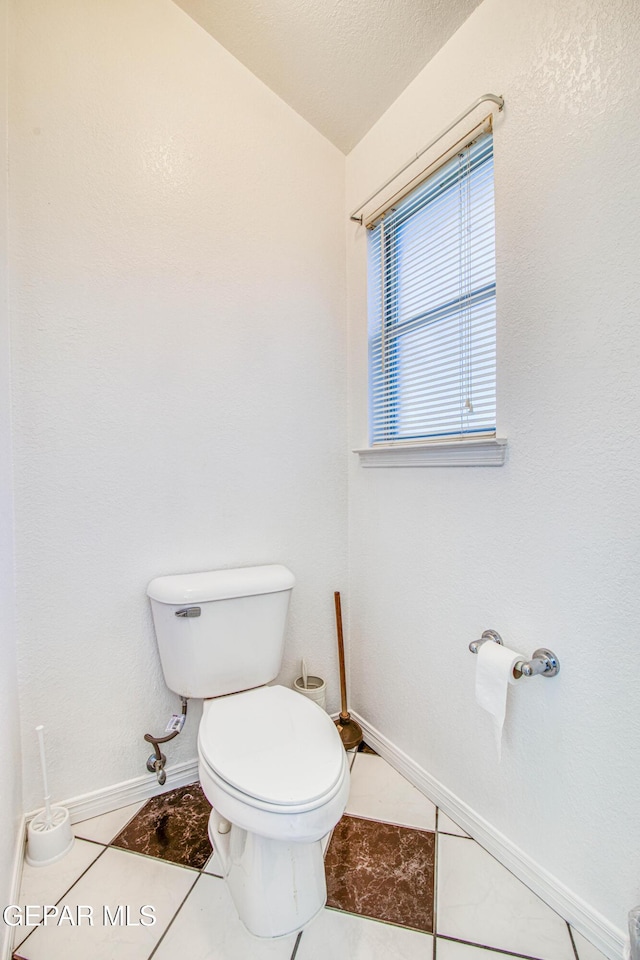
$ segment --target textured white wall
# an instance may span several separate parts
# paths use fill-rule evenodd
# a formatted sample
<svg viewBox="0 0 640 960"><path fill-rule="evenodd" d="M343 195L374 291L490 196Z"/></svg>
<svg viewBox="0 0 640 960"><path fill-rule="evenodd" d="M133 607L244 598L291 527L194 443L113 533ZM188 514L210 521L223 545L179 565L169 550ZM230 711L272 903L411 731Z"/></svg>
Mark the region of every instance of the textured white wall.
<svg viewBox="0 0 640 960"><path fill-rule="evenodd" d="M0 739L3 769L0 778L0 818L5 827L0 832L0 905L9 902L14 856L16 852L16 833L22 812L21 797L21 769L16 652L13 526L10 355L10 343L7 292L8 281L7 258L7 1L0 0ZM3 942L11 933L3 924L0 930L0 955L4 955Z"/></svg>
<svg viewBox="0 0 640 960"><path fill-rule="evenodd" d="M495 133L499 366L498 375L499 433L509 436L508 462L502 469L363 469L351 455L351 681L353 705L416 761L620 929L628 909L640 900L640 770L637 761L640 726L637 689L638 625L640 621L637 409L640 383L638 145L640 138L640 20L633 0L592 0L565 5L548 0L486 0L347 158L348 210L357 204L472 101L485 92L504 94L507 106ZM488 717L474 704L474 660L466 646L489 626L529 656L536 646L549 645L561 658L561 675L552 681L535 678L512 690L501 767L497 764ZM351 448L366 445L365 231L350 225L348 234L351 365Z"/></svg>
<svg viewBox="0 0 640 960"><path fill-rule="evenodd" d="M34 725L46 723L55 797L69 797L145 773L145 731L160 731L179 702L163 685L145 590L148 579L161 574L274 561L288 564L297 576L282 680L291 681L301 656L328 678L336 706L332 590L344 585L346 508L344 322L344 156L235 60L170 0L36 0L15 4L11 147L18 604L26 808L40 803ZM171 762L193 758L199 710L195 706L184 733L167 751Z"/></svg>

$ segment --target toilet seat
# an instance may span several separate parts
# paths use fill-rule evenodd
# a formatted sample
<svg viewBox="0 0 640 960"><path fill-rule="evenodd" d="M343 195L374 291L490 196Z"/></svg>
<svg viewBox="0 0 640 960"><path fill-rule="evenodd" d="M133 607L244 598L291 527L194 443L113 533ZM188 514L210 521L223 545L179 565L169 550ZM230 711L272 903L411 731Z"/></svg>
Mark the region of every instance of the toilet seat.
<svg viewBox="0 0 640 960"><path fill-rule="evenodd" d="M205 701L198 737L199 770L202 789L217 812L236 825L265 837L303 842L320 839L335 825L344 811L349 793L349 769L346 755L333 721L320 707L293 691L280 686L258 688L241 693Z"/></svg>
<svg viewBox="0 0 640 960"><path fill-rule="evenodd" d="M210 772L232 794L264 809L274 807L288 813L315 808L330 798L339 786L343 773L344 751L333 722L321 708L292 690L281 686L255 688L241 693L205 701L198 737L199 756Z"/></svg>

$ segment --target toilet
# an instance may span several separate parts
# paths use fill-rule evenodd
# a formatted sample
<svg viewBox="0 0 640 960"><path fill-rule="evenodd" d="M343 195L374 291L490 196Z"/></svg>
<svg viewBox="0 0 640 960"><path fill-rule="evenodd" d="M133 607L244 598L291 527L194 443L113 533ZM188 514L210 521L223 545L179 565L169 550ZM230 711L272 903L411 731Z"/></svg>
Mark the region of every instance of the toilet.
<svg viewBox="0 0 640 960"><path fill-rule="evenodd" d="M268 685L279 673L283 655L286 619L295 577L284 565L274 564L155 578L147 587L166 686L182 697L204 699L203 712L197 736L200 784L213 808L209 820L209 836L240 919L250 933L261 938L277 938L301 931L326 904L322 841L343 815L349 791L349 770L345 751L333 721L317 704L286 687Z"/></svg>

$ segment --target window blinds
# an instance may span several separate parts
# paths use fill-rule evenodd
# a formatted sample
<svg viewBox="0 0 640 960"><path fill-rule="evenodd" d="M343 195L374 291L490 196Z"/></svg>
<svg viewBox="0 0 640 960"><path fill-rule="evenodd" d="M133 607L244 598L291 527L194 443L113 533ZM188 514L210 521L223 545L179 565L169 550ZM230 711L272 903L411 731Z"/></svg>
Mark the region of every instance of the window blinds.
<svg viewBox="0 0 640 960"><path fill-rule="evenodd" d="M468 145L381 217L369 231L368 261L371 443L484 436L495 436L495 273L493 167L493 135L485 133Z"/></svg>

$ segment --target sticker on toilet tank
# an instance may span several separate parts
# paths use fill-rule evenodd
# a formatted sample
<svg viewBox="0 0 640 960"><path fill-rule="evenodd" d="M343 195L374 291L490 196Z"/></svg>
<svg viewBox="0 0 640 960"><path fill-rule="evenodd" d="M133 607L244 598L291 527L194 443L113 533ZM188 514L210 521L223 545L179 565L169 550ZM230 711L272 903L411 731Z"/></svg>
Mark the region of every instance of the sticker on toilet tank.
<svg viewBox="0 0 640 960"><path fill-rule="evenodd" d="M178 715L174 714L169 720L165 729L165 733L170 733L176 731L179 733L182 731L185 721L185 715Z"/></svg>

